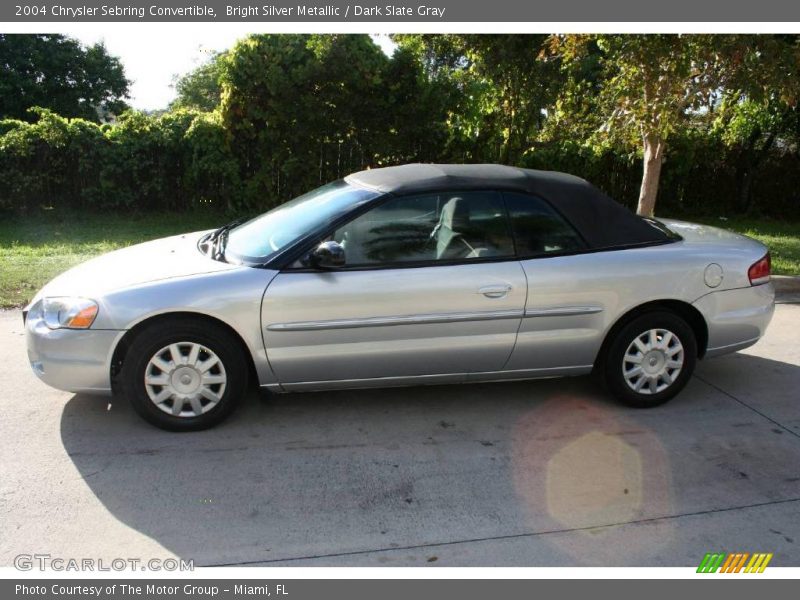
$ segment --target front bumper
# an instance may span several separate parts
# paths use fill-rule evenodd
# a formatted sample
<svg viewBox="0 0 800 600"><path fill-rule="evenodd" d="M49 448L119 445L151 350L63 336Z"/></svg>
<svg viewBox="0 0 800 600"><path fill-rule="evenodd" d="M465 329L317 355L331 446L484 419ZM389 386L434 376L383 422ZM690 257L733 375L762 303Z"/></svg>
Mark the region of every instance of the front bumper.
<svg viewBox="0 0 800 600"><path fill-rule="evenodd" d="M762 285L708 293L693 304L704 316L708 329L708 342L705 356L709 358L743 349L756 343L764 334L774 312L775 293L772 283Z"/></svg>
<svg viewBox="0 0 800 600"><path fill-rule="evenodd" d="M35 374L46 384L58 389L75 393L89 393L106 395L111 394L110 363L113 349L119 339L126 332L115 330L97 330L49 329L40 314L33 310L25 315L25 328L28 358Z"/></svg>

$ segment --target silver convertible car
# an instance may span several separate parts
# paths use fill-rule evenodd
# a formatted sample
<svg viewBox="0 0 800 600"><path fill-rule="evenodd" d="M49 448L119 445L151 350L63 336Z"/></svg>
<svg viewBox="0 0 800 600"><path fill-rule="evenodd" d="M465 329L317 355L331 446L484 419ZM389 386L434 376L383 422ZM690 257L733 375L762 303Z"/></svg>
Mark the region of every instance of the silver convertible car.
<svg viewBox="0 0 800 600"><path fill-rule="evenodd" d="M363 171L324 186L248 221L144 243L101 256L71 269L46 285L25 310L28 356L35 374L52 387L79 393L124 394L144 419L167 430L193 430L212 426L228 416L245 394L249 378L271 392L524 379L598 373L620 401L639 408L665 403L686 385L698 360L749 347L763 335L775 308L767 248L754 240L719 229L684 222L639 218L581 179L570 175L493 165L441 165L419 164Z"/></svg>

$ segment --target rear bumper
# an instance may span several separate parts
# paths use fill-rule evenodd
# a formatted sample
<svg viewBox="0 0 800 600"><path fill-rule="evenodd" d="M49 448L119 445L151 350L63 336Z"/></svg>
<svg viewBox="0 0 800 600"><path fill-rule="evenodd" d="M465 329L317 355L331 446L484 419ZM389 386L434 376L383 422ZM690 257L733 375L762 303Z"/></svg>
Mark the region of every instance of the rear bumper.
<svg viewBox="0 0 800 600"><path fill-rule="evenodd" d="M107 395L111 393L110 367L111 353L117 341L125 332L114 330L77 330L63 329L53 330L47 327L40 315L33 311L26 315L25 326L28 359L35 374L47 385L64 391Z"/></svg>
<svg viewBox="0 0 800 600"><path fill-rule="evenodd" d="M696 301L694 305L704 316L708 329L708 342L705 357L712 357L740 350L756 343L764 334L767 327L773 316L775 296L772 282L762 285L710 293Z"/></svg>

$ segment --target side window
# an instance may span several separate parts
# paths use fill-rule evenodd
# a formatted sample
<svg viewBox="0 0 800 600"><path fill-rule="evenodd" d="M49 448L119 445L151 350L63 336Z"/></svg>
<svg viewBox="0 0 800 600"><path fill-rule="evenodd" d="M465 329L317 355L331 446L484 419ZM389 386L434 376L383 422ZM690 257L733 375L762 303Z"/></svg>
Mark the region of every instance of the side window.
<svg viewBox="0 0 800 600"><path fill-rule="evenodd" d="M571 225L546 202L536 197L518 193L504 193L506 203L517 248L517 254L521 257L537 256L555 253L576 251L584 249L586 245Z"/></svg>
<svg viewBox="0 0 800 600"><path fill-rule="evenodd" d="M494 192L452 192L392 198L336 230L332 237L344 247L347 267L445 260L466 260L496 257L513 256L513 244L501 196Z"/></svg>

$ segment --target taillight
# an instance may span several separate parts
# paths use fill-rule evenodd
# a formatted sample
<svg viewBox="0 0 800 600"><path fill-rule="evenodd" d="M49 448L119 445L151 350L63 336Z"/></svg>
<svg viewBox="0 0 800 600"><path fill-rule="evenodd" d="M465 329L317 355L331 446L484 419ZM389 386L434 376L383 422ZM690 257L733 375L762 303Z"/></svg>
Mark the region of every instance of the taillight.
<svg viewBox="0 0 800 600"><path fill-rule="evenodd" d="M768 252L766 255L749 267L748 276L752 286L766 283L770 281L771 263L770 255Z"/></svg>

